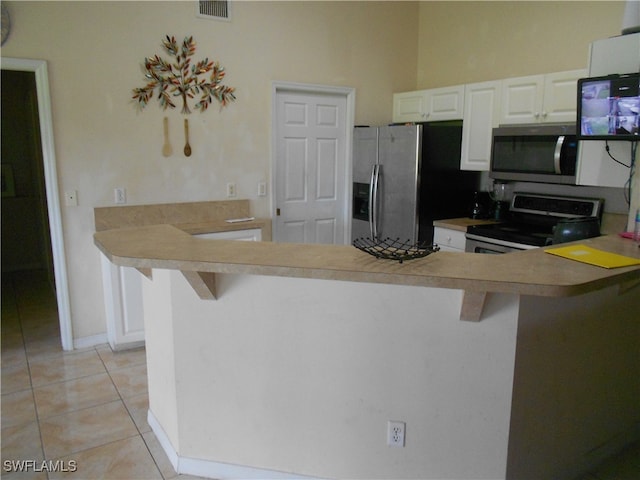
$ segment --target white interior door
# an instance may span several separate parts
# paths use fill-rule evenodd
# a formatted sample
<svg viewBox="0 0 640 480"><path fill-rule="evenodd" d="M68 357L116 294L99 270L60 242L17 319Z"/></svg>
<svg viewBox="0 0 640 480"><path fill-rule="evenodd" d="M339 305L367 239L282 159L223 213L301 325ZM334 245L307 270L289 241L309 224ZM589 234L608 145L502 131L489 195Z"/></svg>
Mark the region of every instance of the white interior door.
<svg viewBox="0 0 640 480"><path fill-rule="evenodd" d="M274 149L274 217L273 240L281 242L339 244L349 241L350 159L352 121L349 112L349 94L342 92L281 89L275 89Z"/></svg>

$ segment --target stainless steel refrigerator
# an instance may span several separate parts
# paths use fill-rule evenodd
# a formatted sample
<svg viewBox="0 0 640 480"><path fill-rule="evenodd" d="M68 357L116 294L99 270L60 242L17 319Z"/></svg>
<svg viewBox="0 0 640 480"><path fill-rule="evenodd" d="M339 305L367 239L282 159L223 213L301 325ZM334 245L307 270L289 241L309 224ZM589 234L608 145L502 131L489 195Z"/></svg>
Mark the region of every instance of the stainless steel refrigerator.
<svg viewBox="0 0 640 480"><path fill-rule="evenodd" d="M473 200L474 192L480 188L480 172L460 171L460 161L462 130L462 121L449 122L434 122L411 125L393 125L377 127L356 127L354 131L353 152L353 197L352 240L365 237L380 240L390 238L414 244L419 242L429 244L433 243L433 220L449 218L468 217Z"/></svg>

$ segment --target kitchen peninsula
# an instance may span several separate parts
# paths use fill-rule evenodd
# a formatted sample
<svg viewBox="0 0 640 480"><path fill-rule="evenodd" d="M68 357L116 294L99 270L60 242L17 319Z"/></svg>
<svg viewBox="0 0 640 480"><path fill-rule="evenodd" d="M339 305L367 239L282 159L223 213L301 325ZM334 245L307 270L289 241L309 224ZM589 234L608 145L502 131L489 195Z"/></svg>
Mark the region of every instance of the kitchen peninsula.
<svg viewBox="0 0 640 480"><path fill-rule="evenodd" d="M492 478L573 478L639 435L640 356L637 346L640 339L640 267L606 270L546 254L540 249L499 256L443 252L402 263L376 259L350 246L302 245L198 239L171 225L153 225L97 232L94 243L116 265L136 268L145 274L143 293L149 385L149 422L178 472L221 478ZM582 241L592 247L640 258L637 246L614 235ZM387 447L387 421L406 422L406 443L403 448Z"/></svg>
<svg viewBox="0 0 640 480"><path fill-rule="evenodd" d="M250 240L271 240L271 219L256 219L250 215L249 199L236 200L114 206L108 207L98 207L93 210L96 232L131 227L138 227L147 225L170 224L185 232L203 238ZM142 279L139 273L134 269L116 265L101 254L101 261L108 343L113 350L120 350L138 347L144 344L145 338L142 299Z"/></svg>

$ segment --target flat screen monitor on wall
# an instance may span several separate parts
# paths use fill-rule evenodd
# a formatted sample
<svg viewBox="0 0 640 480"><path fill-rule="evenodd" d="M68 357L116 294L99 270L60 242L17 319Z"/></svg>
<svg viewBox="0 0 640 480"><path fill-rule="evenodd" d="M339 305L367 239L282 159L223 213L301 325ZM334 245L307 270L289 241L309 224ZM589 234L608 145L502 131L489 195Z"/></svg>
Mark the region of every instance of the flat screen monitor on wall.
<svg viewBox="0 0 640 480"><path fill-rule="evenodd" d="M636 141L640 140L640 73L631 73L629 74L613 75L580 79L577 86L578 98L577 106L578 140L629 140Z"/></svg>

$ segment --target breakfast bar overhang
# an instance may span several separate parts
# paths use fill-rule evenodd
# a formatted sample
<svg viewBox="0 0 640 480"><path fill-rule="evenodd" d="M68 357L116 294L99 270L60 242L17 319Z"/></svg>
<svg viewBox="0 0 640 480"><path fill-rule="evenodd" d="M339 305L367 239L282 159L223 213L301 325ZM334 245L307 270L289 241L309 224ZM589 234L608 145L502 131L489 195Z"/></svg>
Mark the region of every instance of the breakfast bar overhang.
<svg viewBox="0 0 640 480"><path fill-rule="evenodd" d="M640 267L603 269L549 255L540 249L489 258L476 254L442 252L402 263L376 259L349 246L303 245L197 239L168 224L96 232L95 244L116 265L136 268L146 275L143 288L149 394L149 422L178 472L219 478L407 478L502 479L573 478L640 435L640 394ZM584 241L592 247L639 258L636 245L612 235ZM386 446L387 421L406 422L406 445L402 448ZM477 321L464 321L467 312Z"/></svg>

